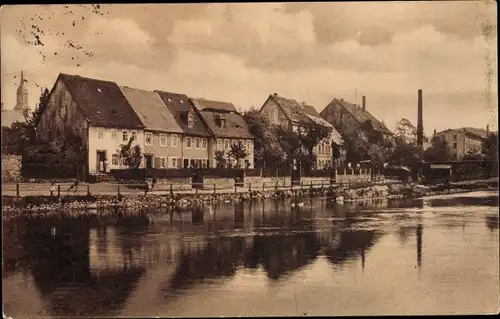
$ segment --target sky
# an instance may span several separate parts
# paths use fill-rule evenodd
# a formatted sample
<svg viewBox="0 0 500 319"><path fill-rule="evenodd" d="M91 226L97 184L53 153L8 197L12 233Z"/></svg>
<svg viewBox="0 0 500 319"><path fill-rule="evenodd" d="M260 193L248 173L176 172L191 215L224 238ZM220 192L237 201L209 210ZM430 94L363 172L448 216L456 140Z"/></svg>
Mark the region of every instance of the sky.
<svg viewBox="0 0 500 319"><path fill-rule="evenodd" d="M362 95L366 96L366 109L392 129L396 121L404 117L417 124L417 89L423 89L424 117L424 131L429 136L433 131L466 126L497 129L498 108L496 6L494 2L415 1L411 2L379 2L184 4L117 4L96 6L86 5L5 5L1 7L1 99L6 109L14 108L20 71L24 69L30 106L35 107L42 87L52 88L59 72L113 81L126 86L150 90L157 89L186 94L191 97L232 102L239 109L260 108L270 94L274 93L313 105L320 112L334 97L360 104Z"/></svg>

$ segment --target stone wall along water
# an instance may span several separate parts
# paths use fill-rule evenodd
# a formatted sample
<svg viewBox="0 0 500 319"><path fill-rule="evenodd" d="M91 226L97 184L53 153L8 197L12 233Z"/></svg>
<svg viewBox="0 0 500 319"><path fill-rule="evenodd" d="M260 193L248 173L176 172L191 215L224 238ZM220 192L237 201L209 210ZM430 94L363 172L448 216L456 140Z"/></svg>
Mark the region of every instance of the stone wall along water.
<svg viewBox="0 0 500 319"><path fill-rule="evenodd" d="M2 155L2 182L17 182L21 181L22 156L16 155Z"/></svg>

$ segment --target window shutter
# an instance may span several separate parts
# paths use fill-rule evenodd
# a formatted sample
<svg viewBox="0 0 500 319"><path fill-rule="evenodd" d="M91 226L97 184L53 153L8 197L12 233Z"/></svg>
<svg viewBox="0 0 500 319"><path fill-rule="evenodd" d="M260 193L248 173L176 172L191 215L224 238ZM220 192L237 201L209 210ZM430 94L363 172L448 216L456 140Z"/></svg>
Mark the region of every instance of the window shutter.
<svg viewBox="0 0 500 319"><path fill-rule="evenodd" d="M155 157L154 162L154 168L160 168L160 159L159 157Z"/></svg>

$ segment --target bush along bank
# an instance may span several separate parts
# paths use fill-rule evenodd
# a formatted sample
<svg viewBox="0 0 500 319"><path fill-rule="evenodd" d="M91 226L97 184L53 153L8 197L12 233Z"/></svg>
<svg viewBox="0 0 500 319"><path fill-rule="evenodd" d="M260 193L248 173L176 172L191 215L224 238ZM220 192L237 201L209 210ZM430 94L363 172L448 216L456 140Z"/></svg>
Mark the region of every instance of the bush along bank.
<svg viewBox="0 0 500 319"><path fill-rule="evenodd" d="M325 197L330 201L347 202L373 200L385 198L392 199L412 199L426 196L484 190L489 190L498 187L498 182L494 183L476 183L464 185L435 185L431 187L414 184L399 184L377 185L354 188L342 187L331 187L323 190L315 188L310 189L259 191L251 191L244 193L208 194L192 194L156 195L152 193L141 196L52 196L28 196L19 198L3 196L2 201L2 208L4 219L23 215L44 216L58 215L115 214L140 214L145 211L156 211L183 210L208 204L231 203L253 200L272 199L281 199L292 198L294 202L299 203L310 197Z"/></svg>

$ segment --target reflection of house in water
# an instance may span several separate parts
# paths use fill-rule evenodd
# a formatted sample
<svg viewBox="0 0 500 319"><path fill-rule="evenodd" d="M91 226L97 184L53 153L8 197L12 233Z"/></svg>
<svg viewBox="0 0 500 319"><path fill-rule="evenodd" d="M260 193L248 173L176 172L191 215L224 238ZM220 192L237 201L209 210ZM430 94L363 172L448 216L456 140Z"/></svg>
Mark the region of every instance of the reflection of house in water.
<svg viewBox="0 0 500 319"><path fill-rule="evenodd" d="M42 295L51 315L78 316L111 316L125 304L138 280L144 272L144 268L140 267L130 268L103 268L97 273L92 273L90 258L90 230L87 225L80 220L64 220L59 223L55 221L36 221L25 228L24 249L30 258L31 270L36 288ZM57 232L52 237L50 229L55 224Z"/></svg>
<svg viewBox="0 0 500 319"><path fill-rule="evenodd" d="M369 248L371 248L381 235L374 231L370 230L353 230L351 231L342 231L340 234L335 246L325 247L324 249L324 253L330 262L337 265L342 264L353 258L362 257L363 265L364 267L364 260L366 252Z"/></svg>
<svg viewBox="0 0 500 319"><path fill-rule="evenodd" d="M274 279L279 279L288 272L294 271L308 264L317 258L319 254L319 246L313 233L304 233L304 234L284 236L260 236L255 238L253 249L247 259L247 265L251 268L257 268L260 264L265 269L269 278Z"/></svg>

